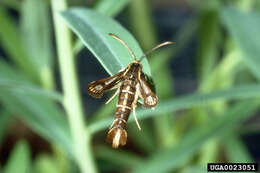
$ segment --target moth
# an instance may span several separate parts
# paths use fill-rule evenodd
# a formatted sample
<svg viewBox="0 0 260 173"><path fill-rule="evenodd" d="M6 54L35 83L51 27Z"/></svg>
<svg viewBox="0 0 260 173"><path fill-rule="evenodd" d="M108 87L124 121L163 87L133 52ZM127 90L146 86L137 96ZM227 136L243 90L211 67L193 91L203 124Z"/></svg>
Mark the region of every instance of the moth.
<svg viewBox="0 0 260 173"><path fill-rule="evenodd" d="M156 49L163 46L168 45L174 43L169 41L162 43L156 46L147 52L138 60L130 47L121 39L117 35L110 33L109 35L116 39L128 49L134 61L125 68L121 70L116 74L110 77L96 81L91 82L88 86L88 92L92 97L98 98L102 97L104 92L111 90L117 90L113 95L106 103L107 104L117 95L119 94L119 98L117 104L113 122L109 129L106 140L111 143L113 148L118 148L120 145L123 146L126 144L127 139L127 135L126 126L128 118L132 110L138 129L141 130L141 128L138 122L136 115L136 108L139 97L142 101L142 106L146 108L152 108L156 106L158 102L158 99L151 87L151 80L142 70L142 65L140 62L150 53Z"/></svg>

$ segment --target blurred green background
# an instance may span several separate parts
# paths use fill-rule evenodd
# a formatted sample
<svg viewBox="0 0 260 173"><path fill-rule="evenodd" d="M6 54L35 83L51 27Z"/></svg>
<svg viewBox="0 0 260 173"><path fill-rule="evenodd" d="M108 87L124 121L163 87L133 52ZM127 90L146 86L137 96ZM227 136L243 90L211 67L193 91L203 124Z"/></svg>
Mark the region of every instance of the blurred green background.
<svg viewBox="0 0 260 173"><path fill-rule="evenodd" d="M260 102L260 0L252 0L116 0L0 0L0 173L68 173L123 172L144 173L175 172L182 173L207 172L207 162L260 162L260 118L259 114ZM152 75L156 86L159 103L154 110L144 109L138 105L137 115L142 128L139 132L131 115L127 129L129 135L127 145L116 150L105 142L106 133L112 121L117 99L105 106L104 101L113 93L105 94L103 99L93 99L86 92L87 85L92 81L107 77L133 61L126 49L117 42L107 37L107 32L112 32L124 39L139 57L146 51L163 41L175 41L175 45L158 50L148 57L143 63L145 72Z"/></svg>

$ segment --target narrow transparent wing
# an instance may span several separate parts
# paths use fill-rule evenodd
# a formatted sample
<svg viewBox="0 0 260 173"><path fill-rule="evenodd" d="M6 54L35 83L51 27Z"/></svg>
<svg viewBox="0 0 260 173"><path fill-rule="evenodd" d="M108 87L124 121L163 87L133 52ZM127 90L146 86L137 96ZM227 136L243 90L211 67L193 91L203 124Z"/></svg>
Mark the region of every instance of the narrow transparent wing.
<svg viewBox="0 0 260 173"><path fill-rule="evenodd" d="M114 75L110 77L106 78L96 81L91 82L88 86L88 93L92 96L96 98L98 98L102 97L103 93L106 91L118 88L119 85L118 85L123 79L123 74L125 70L123 70Z"/></svg>
<svg viewBox="0 0 260 173"><path fill-rule="evenodd" d="M138 81L140 85L139 92L141 95L142 100L143 98L143 107L150 108L154 107L156 106L158 102L158 98L157 97L151 88L154 88L149 86L153 84L149 82L152 82L151 78L149 78L142 72L140 76L140 79ZM155 86L154 89L155 91Z"/></svg>

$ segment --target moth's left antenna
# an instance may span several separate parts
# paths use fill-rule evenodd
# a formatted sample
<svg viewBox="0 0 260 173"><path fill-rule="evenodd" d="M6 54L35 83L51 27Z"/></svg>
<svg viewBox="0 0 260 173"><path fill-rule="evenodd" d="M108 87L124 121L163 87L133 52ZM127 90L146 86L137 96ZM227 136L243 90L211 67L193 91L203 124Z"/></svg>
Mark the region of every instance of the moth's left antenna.
<svg viewBox="0 0 260 173"><path fill-rule="evenodd" d="M134 59L135 61L136 59L136 57L133 51L132 52L132 48L131 50L126 43L116 35L111 33L109 33L109 35L121 42L129 51L131 54L131 55Z"/></svg>

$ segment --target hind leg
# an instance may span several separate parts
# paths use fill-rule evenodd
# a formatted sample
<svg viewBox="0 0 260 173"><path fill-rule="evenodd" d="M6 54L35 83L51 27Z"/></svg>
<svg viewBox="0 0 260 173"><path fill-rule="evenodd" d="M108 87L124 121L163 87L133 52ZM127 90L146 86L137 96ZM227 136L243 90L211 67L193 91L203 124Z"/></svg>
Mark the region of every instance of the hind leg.
<svg viewBox="0 0 260 173"><path fill-rule="evenodd" d="M138 89L139 87L138 83L136 87L137 89L137 90L135 94L134 101L132 104L133 113L135 121L139 130L141 130L141 128L137 119L136 112L136 106L138 101L139 95L138 91L140 90Z"/></svg>

